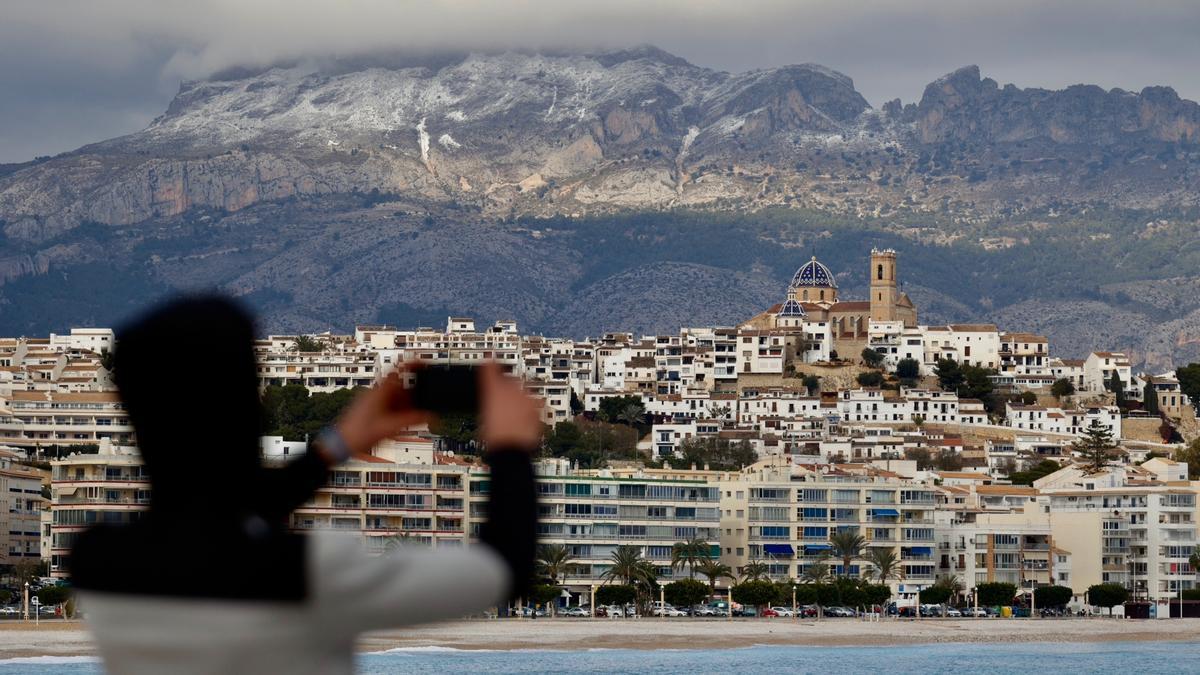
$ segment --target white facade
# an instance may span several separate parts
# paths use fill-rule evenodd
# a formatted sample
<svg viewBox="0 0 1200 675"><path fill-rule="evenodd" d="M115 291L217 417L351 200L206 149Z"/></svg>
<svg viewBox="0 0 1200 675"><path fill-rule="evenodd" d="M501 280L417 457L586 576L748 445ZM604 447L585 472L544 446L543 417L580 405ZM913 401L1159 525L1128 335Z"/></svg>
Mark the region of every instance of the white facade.
<svg viewBox="0 0 1200 675"><path fill-rule="evenodd" d="M1081 391L1090 394L1101 394L1107 391L1106 387L1114 373L1120 378L1130 396L1136 398L1141 397L1133 383L1133 375L1129 360L1125 354L1114 352L1092 352L1085 360L1083 366L1083 386Z"/></svg>
<svg viewBox="0 0 1200 675"><path fill-rule="evenodd" d="M1121 438L1122 426L1122 419L1119 408L1112 406L1095 406L1082 409L1066 410L1054 407L1017 405L1010 402L1006 406L1006 425L1017 429L1079 436L1095 422L1109 430L1115 440Z"/></svg>

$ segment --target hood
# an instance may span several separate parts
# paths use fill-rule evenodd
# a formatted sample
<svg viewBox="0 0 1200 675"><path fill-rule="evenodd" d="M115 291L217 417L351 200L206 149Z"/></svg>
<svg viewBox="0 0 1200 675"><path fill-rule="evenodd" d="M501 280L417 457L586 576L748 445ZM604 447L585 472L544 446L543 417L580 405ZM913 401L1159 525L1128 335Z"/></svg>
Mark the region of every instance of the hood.
<svg viewBox="0 0 1200 675"><path fill-rule="evenodd" d="M256 361L253 351L254 329L250 315L237 303L221 296L186 297L155 308L118 331L113 372L152 483L151 513L171 512L244 513L254 510L255 487L262 475L258 444L261 422L261 408L257 390Z"/></svg>

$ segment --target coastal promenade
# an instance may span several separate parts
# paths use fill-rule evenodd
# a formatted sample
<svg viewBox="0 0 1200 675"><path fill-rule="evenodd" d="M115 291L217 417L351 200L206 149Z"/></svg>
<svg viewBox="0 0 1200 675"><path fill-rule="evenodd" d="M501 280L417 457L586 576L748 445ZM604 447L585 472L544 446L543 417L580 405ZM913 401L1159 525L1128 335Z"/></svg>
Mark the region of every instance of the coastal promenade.
<svg viewBox="0 0 1200 675"><path fill-rule="evenodd" d="M610 649L709 649L748 647L756 645L866 646L898 644L1038 642L1071 643L1196 640L1200 633L1200 619L1165 620L1081 619L890 619L876 623L845 619L805 620L777 619L593 619L473 620L367 634L358 644L361 651L375 652L398 648L437 647L471 650L555 649L559 650ZM0 661L17 657L95 655L95 648L84 626L78 622L45 622L38 628L12 623L0 624Z"/></svg>

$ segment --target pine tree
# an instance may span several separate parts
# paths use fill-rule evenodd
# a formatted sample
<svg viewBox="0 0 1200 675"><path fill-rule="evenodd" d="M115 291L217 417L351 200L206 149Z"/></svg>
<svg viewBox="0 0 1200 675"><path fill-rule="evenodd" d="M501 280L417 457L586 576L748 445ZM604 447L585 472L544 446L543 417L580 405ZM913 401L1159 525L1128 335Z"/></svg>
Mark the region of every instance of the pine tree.
<svg viewBox="0 0 1200 675"><path fill-rule="evenodd" d="M1154 387L1153 382L1148 381L1143 390L1143 406L1145 411L1150 414L1156 415L1160 414L1160 409L1158 403L1157 391Z"/></svg>
<svg viewBox="0 0 1200 675"><path fill-rule="evenodd" d="M1116 403L1118 407L1124 408L1127 403L1125 393L1125 386L1117 371L1114 369L1111 377L1105 388L1114 393Z"/></svg>
<svg viewBox="0 0 1200 675"><path fill-rule="evenodd" d="M1073 444L1073 449L1082 455L1087 463L1087 468L1091 471L1099 471L1108 464L1111 457L1111 452L1116 446L1113 442L1112 434L1108 427L1100 424L1097 420L1093 420L1090 426L1084 430L1082 437Z"/></svg>

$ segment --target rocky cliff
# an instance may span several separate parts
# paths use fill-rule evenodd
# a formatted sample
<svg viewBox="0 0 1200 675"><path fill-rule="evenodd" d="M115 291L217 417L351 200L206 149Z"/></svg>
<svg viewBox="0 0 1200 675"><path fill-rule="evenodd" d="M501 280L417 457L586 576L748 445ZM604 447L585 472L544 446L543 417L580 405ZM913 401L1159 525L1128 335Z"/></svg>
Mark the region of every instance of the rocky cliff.
<svg viewBox="0 0 1200 675"><path fill-rule="evenodd" d="M812 63L737 74L701 68L652 47L613 52L456 54L281 65L185 83L167 110L145 130L38 162L0 167L0 281L0 324L9 332L62 327L61 321L111 321L112 309L32 312L18 303L71 288L70 272L111 266L119 278L149 294L172 288L218 285L259 299L272 327L313 328L323 321L369 320L399 302L411 316L454 308L510 311L542 329L582 330L574 293L611 295L605 315L654 324L643 296L623 292L622 285L675 270L699 284L731 316L786 270L721 267L720 261L620 253L609 267L616 290L588 285L599 250L578 250L576 241L526 224L559 217L594 222L641 213L751 214L771 210L800 214L820 231L846 223L862 223L953 257L959 245L990 252L1037 246L1064 213L1079 216L1114 207L1165 222L1172 233L1192 223L1200 186L1200 107L1162 86L1130 92L1081 85L1058 91L1001 86L971 65L930 83L917 103L870 106L846 75ZM428 285L418 277L444 260L508 254L552 280L528 277L528 288L498 289L509 273L444 270L453 278ZM949 293L943 302L954 319L1001 308ZM697 305L685 297L671 315L682 321ZM1104 230L1086 236L1137 237L1136 232ZM1118 274L1104 282L1146 281L1145 277ZM774 230L744 235L772 239L789 236ZM404 269L383 270L387 259Z"/></svg>

